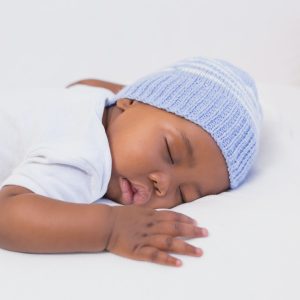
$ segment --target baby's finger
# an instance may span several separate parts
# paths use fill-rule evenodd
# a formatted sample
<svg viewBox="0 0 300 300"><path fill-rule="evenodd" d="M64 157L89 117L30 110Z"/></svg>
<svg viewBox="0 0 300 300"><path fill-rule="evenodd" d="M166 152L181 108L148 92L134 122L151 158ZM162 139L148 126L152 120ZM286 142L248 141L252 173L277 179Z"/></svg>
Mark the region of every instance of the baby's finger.
<svg viewBox="0 0 300 300"><path fill-rule="evenodd" d="M150 227L149 230L152 234L161 234L170 235L174 237L176 236L189 237L206 237L208 236L208 232L206 228L202 228L194 225L192 224L183 223L175 221L176 222L169 221L165 221L167 222L161 222L157 224L157 226Z"/></svg>
<svg viewBox="0 0 300 300"><path fill-rule="evenodd" d="M159 210L161 211L157 211L156 218L157 221L176 221L186 223L197 224L197 221L190 217L181 213L176 212L167 210Z"/></svg>
<svg viewBox="0 0 300 300"><path fill-rule="evenodd" d="M189 244L182 240L171 237L167 235L156 235L149 237L146 241L145 246L151 246L165 251L172 252L179 254L197 256L201 256L203 255L203 251L201 249Z"/></svg>
<svg viewBox="0 0 300 300"><path fill-rule="evenodd" d="M138 259L148 261L155 263L172 266L179 266L182 264L181 260L177 259L178 258L173 257L167 253L160 250L154 247L148 246L143 246L145 247L141 247L138 251Z"/></svg>

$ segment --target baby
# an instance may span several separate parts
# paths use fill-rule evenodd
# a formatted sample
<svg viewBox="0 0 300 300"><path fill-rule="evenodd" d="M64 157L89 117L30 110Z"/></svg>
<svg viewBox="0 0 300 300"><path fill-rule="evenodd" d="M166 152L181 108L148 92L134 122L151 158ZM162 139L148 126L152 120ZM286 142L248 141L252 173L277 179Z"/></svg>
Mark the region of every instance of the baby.
<svg viewBox="0 0 300 300"><path fill-rule="evenodd" d="M158 72L149 75L126 87L98 80L83 80L68 86L64 93L70 93L66 105L56 106L49 101L45 104L46 116L56 114L57 124L60 119L59 109L64 115L64 123L70 133L64 135L53 125L49 125L43 118L35 125L48 124L41 133L37 128L38 137L27 142L27 137L20 137L29 145L18 165L11 164L5 176L0 181L0 247L13 251L37 253L92 252L108 251L126 257L180 267L181 261L172 256L168 252L199 256L203 255L201 250L176 237L204 237L208 235L207 229L196 226L196 221L183 214L155 208L172 208L183 203L188 203L205 196L236 188L244 181L257 155L259 147L259 135L262 113L254 81L246 72L222 60L196 57L183 60ZM81 101L72 105L83 109L73 123L77 111L72 111L71 96L78 92L83 97L88 95L97 104L96 112L102 121L101 127L92 117L96 110L88 110ZM111 206L92 202L104 197L124 205ZM102 89L102 105L98 103ZM31 110L39 104L33 102ZM88 115L87 123L83 115ZM4 163L4 158L0 156L0 161Z"/></svg>

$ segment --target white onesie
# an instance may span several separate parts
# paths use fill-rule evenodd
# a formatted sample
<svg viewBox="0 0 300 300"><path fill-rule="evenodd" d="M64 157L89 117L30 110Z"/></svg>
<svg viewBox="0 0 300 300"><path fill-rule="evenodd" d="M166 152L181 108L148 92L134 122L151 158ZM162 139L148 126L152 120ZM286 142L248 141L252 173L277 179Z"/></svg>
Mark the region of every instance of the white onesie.
<svg viewBox="0 0 300 300"><path fill-rule="evenodd" d="M70 88L48 88L9 90L0 90L0 189L5 185L18 185L29 189L35 193L59 200L76 203L91 203L103 197L107 190L111 174L112 163L108 140L102 121L104 107L110 105L110 99L114 94L107 89L78 85Z"/></svg>

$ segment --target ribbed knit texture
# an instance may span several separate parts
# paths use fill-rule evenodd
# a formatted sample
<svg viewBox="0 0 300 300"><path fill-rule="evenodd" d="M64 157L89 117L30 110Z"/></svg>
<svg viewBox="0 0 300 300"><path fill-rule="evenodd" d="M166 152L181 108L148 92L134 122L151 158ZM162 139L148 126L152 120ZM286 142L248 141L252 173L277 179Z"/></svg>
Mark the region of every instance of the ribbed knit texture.
<svg viewBox="0 0 300 300"><path fill-rule="evenodd" d="M151 74L140 79L134 83L125 87L111 99L112 103L122 98L133 99L165 110L187 119L199 125L211 135L221 150L226 161L229 175L231 189L238 187L245 179L257 155L259 147L260 125L263 117L254 81L246 72L226 61L218 59L212 59L201 57L193 57L179 62L156 73Z"/></svg>

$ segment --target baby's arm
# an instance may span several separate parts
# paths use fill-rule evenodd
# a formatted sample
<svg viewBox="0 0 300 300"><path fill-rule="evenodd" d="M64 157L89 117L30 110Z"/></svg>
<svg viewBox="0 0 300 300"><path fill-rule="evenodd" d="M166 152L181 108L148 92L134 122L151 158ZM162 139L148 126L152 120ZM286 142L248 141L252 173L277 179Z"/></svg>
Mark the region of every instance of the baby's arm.
<svg viewBox="0 0 300 300"><path fill-rule="evenodd" d="M106 81L95 79L84 79L70 84L69 85L65 87L68 88L74 85L79 84L87 85L96 87L100 87L105 88L110 90L114 93L116 93L124 87L124 85L114 83Z"/></svg>
<svg viewBox="0 0 300 300"><path fill-rule="evenodd" d="M0 190L0 247L8 250L20 252L39 253L78 252L90 252L103 251L106 246L106 242L112 226L110 216L111 207L105 205L93 205L69 203L53 199L32 193L23 193L16 195L5 195L6 189L18 186L8 186Z"/></svg>
<svg viewBox="0 0 300 300"><path fill-rule="evenodd" d="M0 247L11 251L35 253L91 252L100 252L106 250L118 255L138 260L151 261L157 263L175 266L177 259L169 255L167 251L188 255L197 256L202 255L202 251L197 253L196 247L190 245L181 239L175 239L176 235L190 238L207 236L199 227L195 226L192 219L180 213L165 210L157 211L153 209L133 205L123 206L111 206L99 204L85 204L69 203L27 192L17 193L7 193L8 186L0 190Z"/></svg>

